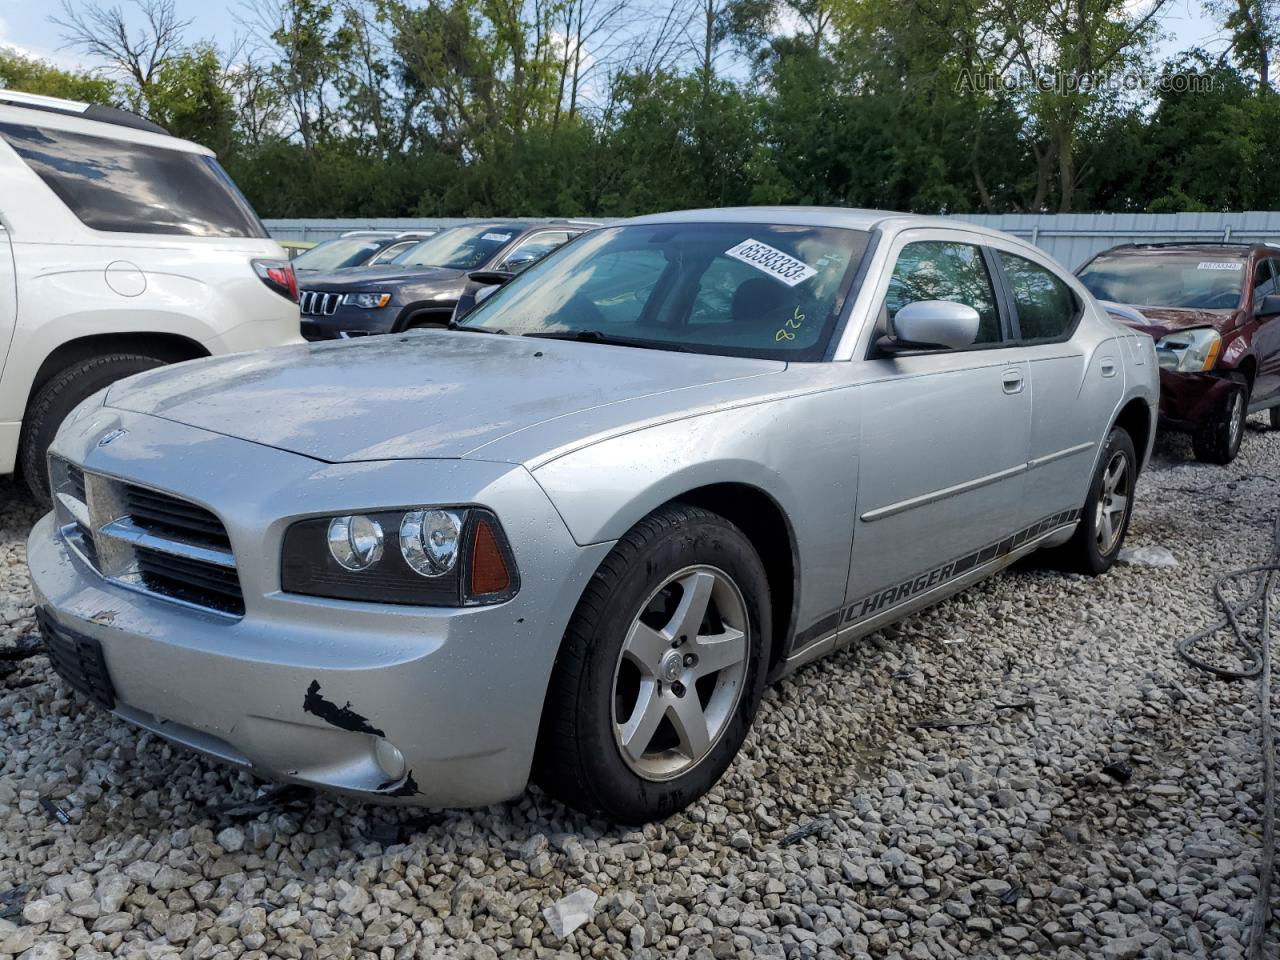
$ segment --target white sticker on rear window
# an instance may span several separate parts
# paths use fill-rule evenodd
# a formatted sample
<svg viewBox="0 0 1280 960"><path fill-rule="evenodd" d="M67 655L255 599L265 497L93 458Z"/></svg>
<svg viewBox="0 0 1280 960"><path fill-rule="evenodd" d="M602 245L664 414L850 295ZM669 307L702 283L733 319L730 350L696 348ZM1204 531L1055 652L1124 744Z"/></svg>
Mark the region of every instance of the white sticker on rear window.
<svg viewBox="0 0 1280 960"><path fill-rule="evenodd" d="M794 286L816 275L817 270L802 261L759 241L750 238L724 252L730 256L756 268L789 286Z"/></svg>
<svg viewBox="0 0 1280 960"><path fill-rule="evenodd" d="M1242 269L1243 264L1238 262L1227 262L1205 261L1198 264L1198 270L1205 270L1230 271L1238 271Z"/></svg>
<svg viewBox="0 0 1280 960"><path fill-rule="evenodd" d="M511 234L497 233L487 233L482 236L482 240L497 242L506 242L511 238Z"/></svg>

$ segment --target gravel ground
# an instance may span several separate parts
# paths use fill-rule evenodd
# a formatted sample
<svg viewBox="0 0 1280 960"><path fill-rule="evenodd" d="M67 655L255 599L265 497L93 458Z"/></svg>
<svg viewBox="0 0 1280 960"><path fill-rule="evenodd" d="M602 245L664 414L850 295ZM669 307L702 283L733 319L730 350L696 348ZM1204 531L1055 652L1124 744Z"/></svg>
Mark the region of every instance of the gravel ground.
<svg viewBox="0 0 1280 960"><path fill-rule="evenodd" d="M264 784L138 731L74 699L57 683L42 656L1 665L0 714L0 952L28 960L117 956L131 958L409 958L579 955L597 957L1242 957L1258 881L1261 799L1256 684L1214 681L1174 657L1173 642L1211 618L1210 585L1221 572L1265 558L1280 473L1280 433L1264 433L1256 417L1239 460L1227 469L1196 465L1181 440L1162 441L1141 486L1128 544L1167 547L1179 562L1176 568L1124 565L1095 581L1027 564L798 673L769 692L744 751L720 785L687 813L636 831L580 819L532 790L516 802L484 810L431 813L375 808L297 791L258 805ZM0 651L20 642L33 628L22 544L36 512L0 490ZM591 904L592 919L562 938L543 911L574 891ZM937 730L939 719L968 722Z"/></svg>

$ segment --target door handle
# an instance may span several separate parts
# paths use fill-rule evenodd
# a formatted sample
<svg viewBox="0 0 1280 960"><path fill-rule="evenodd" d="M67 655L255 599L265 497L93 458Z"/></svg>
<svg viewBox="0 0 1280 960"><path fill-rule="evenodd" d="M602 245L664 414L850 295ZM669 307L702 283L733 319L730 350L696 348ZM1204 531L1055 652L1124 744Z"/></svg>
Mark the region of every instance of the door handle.
<svg viewBox="0 0 1280 960"><path fill-rule="evenodd" d="M1006 394L1016 394L1021 392L1023 387L1023 377L1021 372L1016 369L1010 369L1003 372L1002 383L1003 389Z"/></svg>
<svg viewBox="0 0 1280 960"><path fill-rule="evenodd" d="M1102 360L1100 366L1101 375L1105 378L1115 377L1117 369L1114 359L1109 357Z"/></svg>

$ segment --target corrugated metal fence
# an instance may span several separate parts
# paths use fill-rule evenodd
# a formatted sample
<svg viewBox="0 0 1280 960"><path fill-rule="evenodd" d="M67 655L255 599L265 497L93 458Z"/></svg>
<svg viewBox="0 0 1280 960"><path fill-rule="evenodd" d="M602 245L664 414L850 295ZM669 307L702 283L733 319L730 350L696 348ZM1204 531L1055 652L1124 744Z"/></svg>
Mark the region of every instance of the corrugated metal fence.
<svg viewBox="0 0 1280 960"><path fill-rule="evenodd" d="M1036 244L1072 270L1094 253L1120 243L1143 241L1246 240L1268 240L1280 242L1280 212L1255 211L1236 213L1124 214L1057 214L956 215L956 219L965 220L1011 233ZM274 238L317 241L333 238L353 229L405 230L427 226L448 226L469 222L458 218L370 218L366 219L301 219L264 221Z"/></svg>

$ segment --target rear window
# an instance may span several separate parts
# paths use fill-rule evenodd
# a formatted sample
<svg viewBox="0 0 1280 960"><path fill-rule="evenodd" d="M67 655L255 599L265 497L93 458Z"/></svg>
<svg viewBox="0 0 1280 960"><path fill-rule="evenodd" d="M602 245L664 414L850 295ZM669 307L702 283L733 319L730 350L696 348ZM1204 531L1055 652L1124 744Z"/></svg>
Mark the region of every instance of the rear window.
<svg viewBox="0 0 1280 960"><path fill-rule="evenodd" d="M214 159L206 155L105 138L17 124L0 124L0 135L86 226L101 231L234 238L265 238L267 234L255 213Z"/></svg>
<svg viewBox="0 0 1280 960"><path fill-rule="evenodd" d="M1244 255L1230 251L1142 251L1126 254L1098 256L1079 271L1078 278L1098 299L1133 305L1205 309L1233 309L1239 304L1243 287L1245 263Z"/></svg>

